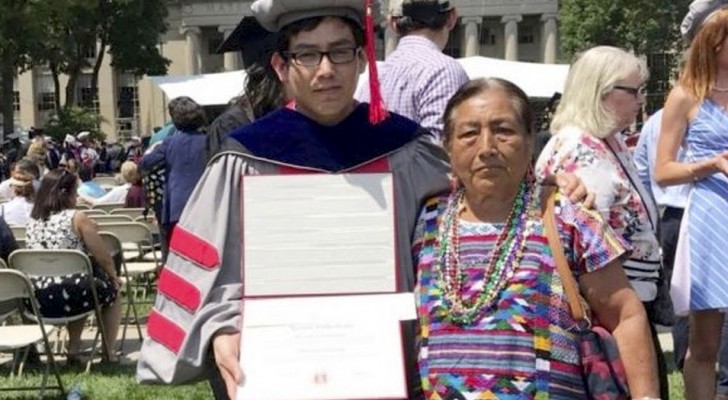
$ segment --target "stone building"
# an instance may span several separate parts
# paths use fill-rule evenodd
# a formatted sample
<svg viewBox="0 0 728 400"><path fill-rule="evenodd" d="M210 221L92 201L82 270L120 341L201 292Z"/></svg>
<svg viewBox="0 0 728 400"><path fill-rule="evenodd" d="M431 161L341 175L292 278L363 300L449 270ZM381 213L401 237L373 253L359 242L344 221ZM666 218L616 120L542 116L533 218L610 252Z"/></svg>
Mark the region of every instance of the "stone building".
<svg viewBox="0 0 728 400"><path fill-rule="evenodd" d="M557 60L558 39L557 24L558 0L454 0L459 16L459 22L445 51L454 57L483 56L523 61L553 63ZM241 17L250 14L250 1L228 0L169 0L168 32L161 38L160 48L163 55L171 60L168 75L191 75L236 70L243 67L238 54L216 54L215 50L227 35L231 33ZM133 135L148 136L154 127L163 125L168 118L166 114L166 103L170 100L148 80L116 72L110 65L110 56L106 55L100 72L98 96L90 90L91 70L85 71L76 86L76 96L82 106L96 110L104 117L102 129L110 139ZM37 67L18 76L15 83L15 99L16 123L24 128L43 126L54 113L54 94L52 77L47 68ZM377 46L381 58L396 47L397 37L387 29L380 35ZM88 49L89 58L94 58L96 49ZM61 76L61 86L65 88L66 78ZM64 93L59 93L63 104Z"/></svg>

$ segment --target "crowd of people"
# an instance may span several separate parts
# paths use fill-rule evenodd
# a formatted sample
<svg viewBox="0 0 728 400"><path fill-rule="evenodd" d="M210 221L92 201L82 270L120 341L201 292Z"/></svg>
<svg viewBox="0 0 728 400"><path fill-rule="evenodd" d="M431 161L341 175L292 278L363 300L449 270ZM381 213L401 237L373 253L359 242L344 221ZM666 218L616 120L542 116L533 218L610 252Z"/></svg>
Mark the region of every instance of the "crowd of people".
<svg viewBox="0 0 728 400"><path fill-rule="evenodd" d="M497 78L469 80L461 66L442 51L458 18L455 6L444 0L403 0L390 11L387 22L401 38L396 49L377 72L370 29L380 11L376 0L258 0L222 49L242 52L247 74L245 93L209 125L203 109L189 97L174 98L168 105L171 122L142 154L141 145L131 145L120 168L125 183L108 192L93 182L93 174L108 170L110 157L81 133L58 146L41 137L34 139L0 185L2 216L7 224L28 226L28 248L73 248L91 253L96 263L94 280L103 304L110 359L119 322L119 275L93 224L75 205L111 202L152 209L159 224L165 265L161 278L194 287L200 301L192 308L172 285L161 282L137 368L138 382L178 384L208 378L216 400L233 398L245 375L239 364L242 297L242 179L243 175L299 172L354 173L376 170L393 173L399 291L415 292L418 320L403 325L409 399L543 398L560 399L600 398L589 376L584 373L579 322L568 292L573 278L588 316L612 335L623 364L628 393L611 393L609 398L670 399L667 365L657 334L657 325L674 326L675 360L684 375L686 399L728 398L728 355L721 357L719 382L715 374L728 298L724 239L728 233L728 134L720 128L728 125L728 1L694 0L681 27L687 46L685 61L663 109L646 122L633 153L623 138L642 111L649 72L644 60L625 50L600 45L581 52L571 65L562 95L550 121L548 138L536 137L534 111L527 95L516 84ZM84 311L84 288L72 287L71 277L63 282L35 282L42 313L65 315ZM83 321L70 327L69 361L73 362ZM369 68L369 85L356 92L358 77ZM51 301L62 292L70 294L64 303Z"/></svg>

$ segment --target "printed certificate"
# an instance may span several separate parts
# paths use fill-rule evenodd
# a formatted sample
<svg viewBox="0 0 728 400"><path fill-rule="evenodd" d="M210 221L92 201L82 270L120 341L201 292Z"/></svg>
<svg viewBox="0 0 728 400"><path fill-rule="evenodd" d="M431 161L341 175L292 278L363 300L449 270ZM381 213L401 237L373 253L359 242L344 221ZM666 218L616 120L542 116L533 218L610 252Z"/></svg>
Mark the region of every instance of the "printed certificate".
<svg viewBox="0 0 728 400"><path fill-rule="evenodd" d="M245 379L237 394L237 400L343 400L366 399L406 399L407 393L401 334L399 320L415 319L414 296L410 293L381 295L327 296L246 300L244 305L243 332L241 336L241 366Z"/></svg>
<svg viewBox="0 0 728 400"><path fill-rule="evenodd" d="M392 174L321 174L299 175L249 176L243 177L243 277L246 297L368 293L392 293L396 291L396 257L394 200Z"/></svg>

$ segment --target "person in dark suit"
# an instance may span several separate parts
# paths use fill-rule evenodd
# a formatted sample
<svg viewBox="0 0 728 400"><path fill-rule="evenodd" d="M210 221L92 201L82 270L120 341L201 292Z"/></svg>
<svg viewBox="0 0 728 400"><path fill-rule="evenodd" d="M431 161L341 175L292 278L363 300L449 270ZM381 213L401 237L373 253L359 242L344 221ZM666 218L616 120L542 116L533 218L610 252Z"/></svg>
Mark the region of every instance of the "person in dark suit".
<svg viewBox="0 0 728 400"><path fill-rule="evenodd" d="M159 222L161 239L168 243L169 235L179 219L182 212L206 165L206 159L198 155L204 154L207 148L207 137L202 129L206 124L205 112L202 107L189 97L184 96L173 99L168 105L168 109L175 127L180 132L165 139L141 159L140 167L143 172L149 172L163 164L166 171L162 211Z"/></svg>

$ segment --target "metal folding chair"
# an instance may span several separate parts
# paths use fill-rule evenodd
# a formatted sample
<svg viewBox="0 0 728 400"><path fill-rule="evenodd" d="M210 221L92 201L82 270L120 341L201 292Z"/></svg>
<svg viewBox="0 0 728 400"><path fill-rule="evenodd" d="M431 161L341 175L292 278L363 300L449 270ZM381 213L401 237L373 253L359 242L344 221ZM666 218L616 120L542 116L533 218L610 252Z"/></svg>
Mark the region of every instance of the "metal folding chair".
<svg viewBox="0 0 728 400"><path fill-rule="evenodd" d="M145 209L143 208L118 208L110 211L109 212L110 215L125 215L131 217L131 219L135 219L141 216L143 216Z"/></svg>
<svg viewBox="0 0 728 400"><path fill-rule="evenodd" d="M42 342L47 358L40 386L36 387L23 386L19 387L1 387L0 391L20 391L39 390L38 397L43 398L46 389L59 390L64 398L65 391L48 337L56 328L52 327L47 332L43 319L38 319L36 324L25 324L0 326L0 351L6 351L13 350L15 354L11 374L12 375L18 366L18 376L22 376L24 364L27 358L30 347ZM0 269L0 302L15 301L18 307L23 307L22 300L27 300L34 314L38 314L38 306L32 285L27 276L20 272L9 269ZM57 385L48 386L48 378L52 368ZM24 348L23 355L19 357L20 350ZM19 366L15 365L19 359Z"/></svg>
<svg viewBox="0 0 728 400"><path fill-rule="evenodd" d="M108 214L105 210L97 209L81 209L83 210L79 210L89 217L98 215L103 216L109 215Z"/></svg>
<svg viewBox="0 0 728 400"><path fill-rule="evenodd" d="M108 213L112 210L122 208L124 208L124 203L107 203L105 204L97 204L92 207L92 210L103 210L104 212Z"/></svg>
<svg viewBox="0 0 728 400"><path fill-rule="evenodd" d="M133 222L132 218L126 215L112 215L107 214L103 215L89 215L88 217L99 224L123 222Z"/></svg>
<svg viewBox="0 0 728 400"><path fill-rule="evenodd" d="M113 186L111 187L119 186L121 183L116 177L112 176L97 176L93 178L93 181L97 183L102 186Z"/></svg>
<svg viewBox="0 0 728 400"><path fill-rule="evenodd" d="M125 342L127 329L129 321L129 312L133 313L135 323L140 340L140 342L143 341L143 335L140 320L136 306L135 299L131 286L131 279L128 272L126 262L122 257L123 253L122 244L118 237L112 233L101 231L99 234L106 244L110 251L112 258L118 254L122 260L122 277L127 295L127 307L125 313L123 331L120 347L120 351L123 353L123 349ZM103 229L103 224L100 228Z"/></svg>
<svg viewBox="0 0 728 400"><path fill-rule="evenodd" d="M9 264L10 268L18 270L33 278L52 277L61 277L73 274L82 273L91 281L89 285L94 305L94 309L85 313L71 317L59 318L47 318L37 313L32 314L26 313L26 317L40 321L50 325L59 326L65 326L68 322L72 322L90 315L95 315L98 329L93 341L91 355L87 361L86 372L90 371L91 363L101 336L103 354L106 358L107 338L101 315L101 309L94 280L92 263L87 255L77 250L55 250L21 249L12 253L9 258Z"/></svg>
<svg viewBox="0 0 728 400"><path fill-rule="evenodd" d="M10 227L14 237L15 238L18 245L18 248L22 249L25 248L26 244L26 226L16 225L11 225Z"/></svg>
<svg viewBox="0 0 728 400"><path fill-rule="evenodd" d="M151 286L155 278L154 275L160 268L160 264L155 251L152 251L152 261L144 261L143 256L143 246L153 243L151 233L148 227L142 223L134 222L127 222L123 223L113 223L103 224L99 226L100 234L107 233L113 234L121 244L123 263L126 276L130 283L127 289L131 291L133 285L135 288L139 286L134 282L145 276L147 277L147 286ZM125 340L126 336L127 325L125 324L122 330L122 344ZM134 307L128 307L125 314L125 319L128 320L130 311L135 311ZM129 250L128 246L136 246L136 250ZM142 292L145 297L146 294L146 286Z"/></svg>

